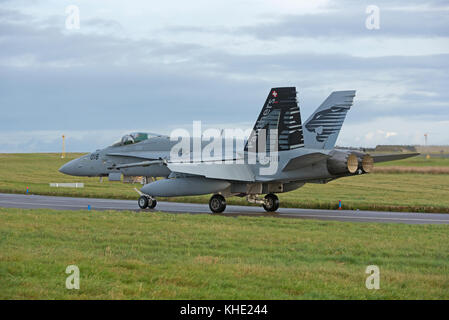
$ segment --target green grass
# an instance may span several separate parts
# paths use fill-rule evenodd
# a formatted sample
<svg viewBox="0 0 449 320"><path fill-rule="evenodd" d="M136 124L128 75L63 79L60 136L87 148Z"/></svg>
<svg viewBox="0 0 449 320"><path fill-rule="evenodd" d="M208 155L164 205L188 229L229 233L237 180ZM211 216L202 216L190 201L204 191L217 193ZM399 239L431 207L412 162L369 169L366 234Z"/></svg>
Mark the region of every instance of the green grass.
<svg viewBox="0 0 449 320"><path fill-rule="evenodd" d="M406 166L429 167L439 167L437 166L445 167L449 167L449 158L444 158L430 155L430 159L425 159L427 158L423 155L418 156L401 160L379 163L375 166Z"/></svg>
<svg viewBox="0 0 449 320"><path fill-rule="evenodd" d="M386 174L376 173L372 174L344 178L333 181L325 185L317 184L307 184L303 187L295 191L279 195L282 207L323 208L335 209L338 205L338 200L342 200L343 208L347 209L432 212L440 212L449 213L449 174L420 174L414 173ZM27 185L31 193L36 194L83 197L92 197L126 199L137 199L137 193L132 189L140 187L139 183L135 185L116 182L110 182L105 179L101 184L98 178L83 178L67 176L60 173L56 170L69 160L81 155L69 153L67 159L60 159L59 154L0 154L0 192L15 193L25 193ZM416 160L407 159L390 163L397 166L403 161L417 167L417 162L424 161L440 166L449 164L449 160L432 158L429 160L416 158ZM49 188L49 182L84 182L86 187L81 189L63 188ZM204 196L161 199L162 200L208 203L209 195ZM227 199L228 204L248 204L245 199L234 197Z"/></svg>
<svg viewBox="0 0 449 320"><path fill-rule="evenodd" d="M0 299L449 299L449 244L447 237L449 225L417 225L333 222L259 217L226 218L222 216L104 211L68 211L13 209L0 209ZM80 269L80 290L65 289L65 270L68 265L77 265ZM380 269L380 290L368 290L365 286L367 265L377 265Z"/></svg>

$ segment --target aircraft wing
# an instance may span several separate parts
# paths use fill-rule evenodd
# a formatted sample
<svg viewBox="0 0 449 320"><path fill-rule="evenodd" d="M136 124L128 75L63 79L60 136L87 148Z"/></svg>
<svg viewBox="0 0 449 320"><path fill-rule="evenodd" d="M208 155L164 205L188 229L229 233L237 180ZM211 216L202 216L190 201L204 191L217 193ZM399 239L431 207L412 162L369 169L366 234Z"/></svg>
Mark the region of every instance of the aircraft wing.
<svg viewBox="0 0 449 320"><path fill-rule="evenodd" d="M244 164L228 163L219 161L221 162L208 163L204 162L198 163L167 163L168 168L172 171L178 173L182 173L201 176L212 179L231 180L252 182L255 181L255 176L249 166Z"/></svg>
<svg viewBox="0 0 449 320"><path fill-rule="evenodd" d="M413 157L421 154L419 153L407 153L405 154L387 154L371 155L374 161L374 163L377 163L391 161L409 158L409 157Z"/></svg>
<svg viewBox="0 0 449 320"><path fill-rule="evenodd" d="M323 153L317 152L313 153L311 153L296 157L289 160L289 161L283 169L283 171L289 171L299 169L313 164L322 160L325 160L329 158L329 155Z"/></svg>

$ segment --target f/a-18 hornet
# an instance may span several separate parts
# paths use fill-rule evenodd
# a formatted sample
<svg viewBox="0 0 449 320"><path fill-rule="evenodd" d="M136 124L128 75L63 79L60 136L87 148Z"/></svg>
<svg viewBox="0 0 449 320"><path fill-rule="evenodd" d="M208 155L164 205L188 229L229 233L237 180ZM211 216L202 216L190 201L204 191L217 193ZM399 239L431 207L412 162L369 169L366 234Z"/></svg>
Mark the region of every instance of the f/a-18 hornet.
<svg viewBox="0 0 449 320"><path fill-rule="evenodd" d="M157 134L137 133L126 135L118 143L71 161L60 168L60 172L76 176L108 176L110 180L120 181L122 176L143 176L147 183L140 189L138 203L140 208L154 208L157 203L155 197L169 197L213 194L208 204L213 213L222 213L226 207L226 198L232 196L245 197L249 202L259 204L268 212L275 212L279 207L279 200L276 194L291 191L301 187L306 183L326 183L338 178L369 173L373 168L373 163L401 159L417 155L417 153L406 154L372 155L360 151L334 148L336 140L347 113L353 103L355 91L334 91L302 125L295 87L283 87L271 89L260 114L245 144L241 144L240 150L232 144L232 153L222 152L222 145L214 149L210 158L195 157L194 152L190 152L191 146L195 149L195 137L185 140ZM212 142L199 138L200 149L209 148ZM153 179L157 177L166 179Z"/></svg>

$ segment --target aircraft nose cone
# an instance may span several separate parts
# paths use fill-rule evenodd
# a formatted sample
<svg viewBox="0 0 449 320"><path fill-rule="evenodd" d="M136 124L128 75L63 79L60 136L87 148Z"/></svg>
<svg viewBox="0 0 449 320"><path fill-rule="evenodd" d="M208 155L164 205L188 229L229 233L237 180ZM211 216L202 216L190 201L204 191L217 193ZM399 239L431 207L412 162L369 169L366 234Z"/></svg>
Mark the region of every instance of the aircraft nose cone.
<svg viewBox="0 0 449 320"><path fill-rule="evenodd" d="M61 167L59 168L59 172L64 173L62 174L72 175L76 175L76 169L77 163L76 165L77 159L75 159L65 164Z"/></svg>

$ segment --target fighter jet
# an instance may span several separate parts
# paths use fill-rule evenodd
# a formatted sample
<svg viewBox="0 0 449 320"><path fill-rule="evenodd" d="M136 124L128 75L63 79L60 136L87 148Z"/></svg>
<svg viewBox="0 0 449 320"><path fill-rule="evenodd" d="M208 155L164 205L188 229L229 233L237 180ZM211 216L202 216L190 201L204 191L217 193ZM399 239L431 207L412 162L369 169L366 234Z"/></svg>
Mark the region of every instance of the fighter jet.
<svg viewBox="0 0 449 320"><path fill-rule="evenodd" d="M278 193L290 192L303 186L307 183L316 183L323 184L342 177L366 174L372 171L374 163L402 159L418 155L419 153L379 155L371 155L363 151L334 148L337 138L347 113L353 104L355 90L332 92L311 116L302 124L295 87L278 87L270 90L259 116L249 137L241 150L235 148L231 154L214 150L214 156L206 159L193 156L190 147L196 143L192 137L183 148L179 148L180 140L165 135L142 133L133 133L125 136L118 142L111 146L71 161L60 168L60 172L76 176L108 176L111 181L120 181L122 176L144 176L147 183L139 191L138 205L142 209L156 207L156 197L170 197L212 194L209 203L210 210L214 213L222 213L226 207L226 198L233 196L244 197L250 202L261 205L268 212L275 212L279 207ZM210 143L200 139L200 150Z"/></svg>

